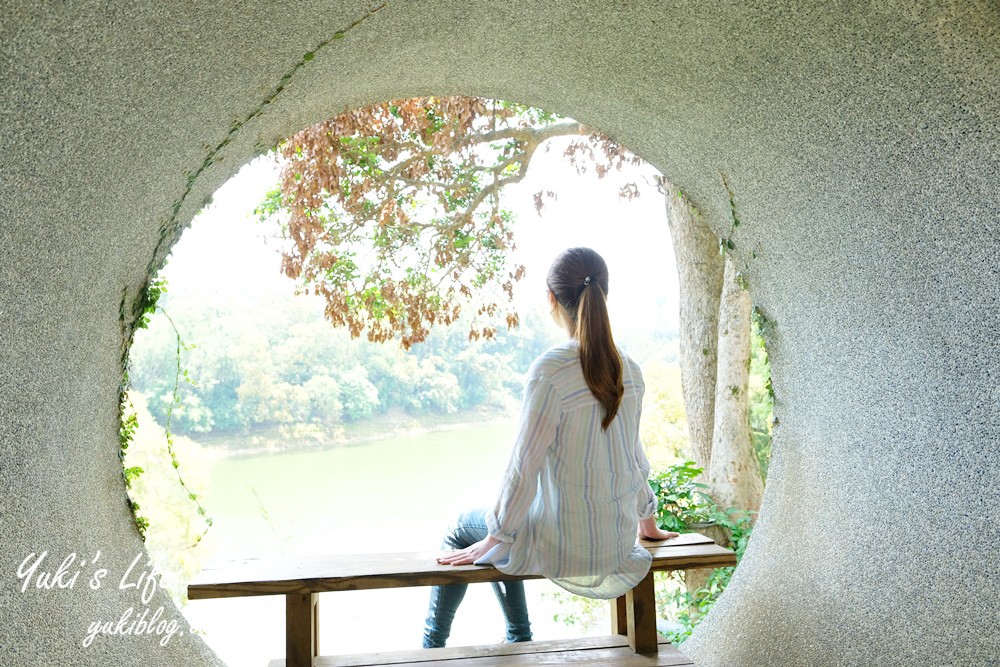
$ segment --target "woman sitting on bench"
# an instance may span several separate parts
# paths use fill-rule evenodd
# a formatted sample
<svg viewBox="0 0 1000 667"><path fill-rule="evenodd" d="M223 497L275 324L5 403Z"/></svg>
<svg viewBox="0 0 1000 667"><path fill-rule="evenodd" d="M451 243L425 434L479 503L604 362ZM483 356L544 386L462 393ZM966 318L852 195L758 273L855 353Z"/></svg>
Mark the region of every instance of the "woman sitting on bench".
<svg viewBox="0 0 1000 667"><path fill-rule="evenodd" d="M538 356L528 371L517 438L495 507L463 512L441 546L454 551L437 559L441 564L491 564L505 574L540 574L572 593L599 599L617 598L638 584L650 569L651 557L635 536L663 541L679 534L661 530L656 524L657 499L648 483L649 465L638 435L644 384L638 364L615 346L607 311L608 269L601 255L588 248L570 248L555 259L546 279L552 318L569 333L570 339ZM433 586L423 640L424 648L445 646L457 608L466 593L467 584ZM522 580L491 583L505 614L508 642L529 641L531 634Z"/></svg>

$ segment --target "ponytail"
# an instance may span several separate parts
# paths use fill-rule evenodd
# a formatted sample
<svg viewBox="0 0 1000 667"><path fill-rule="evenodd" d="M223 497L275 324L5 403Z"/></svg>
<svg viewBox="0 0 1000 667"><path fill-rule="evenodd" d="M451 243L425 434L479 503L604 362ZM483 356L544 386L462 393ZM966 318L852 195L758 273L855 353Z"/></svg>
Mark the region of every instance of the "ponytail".
<svg viewBox="0 0 1000 667"><path fill-rule="evenodd" d="M622 361L613 340L604 292L599 285L592 282L583 289L579 302L576 321L576 334L580 344L580 356L584 377L593 395L605 407L605 415L602 421L602 429L606 430L616 415L624 392L622 376Z"/></svg>
<svg viewBox="0 0 1000 667"><path fill-rule="evenodd" d="M623 363L613 339L606 301L608 286L608 268L602 257L590 248L569 248L557 258L550 269L547 279L548 286L575 324L575 334L580 346L580 357L584 378L593 395L604 406L605 414L601 428L606 431L617 414L624 392L623 379Z"/></svg>

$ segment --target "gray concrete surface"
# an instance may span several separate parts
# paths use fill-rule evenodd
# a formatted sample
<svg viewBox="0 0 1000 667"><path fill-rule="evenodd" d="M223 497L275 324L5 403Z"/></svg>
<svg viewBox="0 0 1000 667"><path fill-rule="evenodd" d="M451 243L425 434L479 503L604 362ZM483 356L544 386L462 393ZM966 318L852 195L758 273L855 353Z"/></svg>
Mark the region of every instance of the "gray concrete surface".
<svg viewBox="0 0 1000 667"><path fill-rule="evenodd" d="M388 2L383 8L364 2L95 2L0 2L0 359L0 665L218 665L200 639L186 634L161 647L154 638L128 636L81 645L90 621L117 619L138 597L109 583L95 591L85 586L89 566L73 590L21 590L16 570L28 554L47 550L52 570L71 551L83 557L99 549L111 582L143 548L125 503L116 432L117 392L134 299L208 195L275 140L351 106L429 92L486 95L532 103L602 128L655 164L693 198L723 234L729 210L719 171L728 176L743 223L733 237L757 303L774 323L770 345L778 419L770 481L753 544L725 596L683 649L701 665L1000 665L997 444L1000 433L1000 196L1000 9L995 2L723 2L618 0L602 2L478 0ZM163 594L149 604L180 616ZM310 63L302 55L326 41Z"/></svg>

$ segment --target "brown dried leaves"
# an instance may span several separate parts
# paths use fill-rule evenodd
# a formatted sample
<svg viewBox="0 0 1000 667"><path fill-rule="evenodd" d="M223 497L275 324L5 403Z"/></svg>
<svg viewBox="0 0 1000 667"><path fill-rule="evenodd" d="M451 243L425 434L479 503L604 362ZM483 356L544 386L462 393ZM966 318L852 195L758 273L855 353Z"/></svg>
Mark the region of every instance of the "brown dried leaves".
<svg viewBox="0 0 1000 667"><path fill-rule="evenodd" d="M397 337L404 349L425 339L432 324L451 324L461 315L463 304L477 304L470 326L469 339L493 338L498 330L490 322L502 314L498 301L512 302L514 284L524 276L524 266L508 267L510 251L514 248L513 216L499 208L499 190L523 177L545 126L551 135L555 116L539 124L538 110L481 98L452 96L407 99L351 110L296 133L282 146L281 202L289 220L283 231L290 242L282 257L282 271L326 299L325 316L335 326L346 326L355 338L366 331L368 340L383 342ZM595 133L573 142L564 154L578 170L585 171L584 156L600 176L636 158L605 136ZM518 326L519 318L512 308L502 315L508 327ZM571 122L564 133L580 135L585 129ZM543 196L556 197L549 191L535 195L536 210L541 208Z"/></svg>

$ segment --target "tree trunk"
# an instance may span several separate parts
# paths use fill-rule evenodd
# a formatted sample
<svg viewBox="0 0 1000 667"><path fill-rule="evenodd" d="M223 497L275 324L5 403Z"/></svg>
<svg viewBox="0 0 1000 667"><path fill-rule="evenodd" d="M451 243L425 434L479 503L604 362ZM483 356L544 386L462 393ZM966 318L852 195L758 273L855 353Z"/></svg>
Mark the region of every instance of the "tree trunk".
<svg viewBox="0 0 1000 667"><path fill-rule="evenodd" d="M667 217L673 245L679 279L680 303L679 331L682 389L689 435L689 446L693 459L707 471L711 462L716 399L715 394L717 368L719 307L723 281L724 264L718 248L718 239L697 211L672 183L661 177L661 182L665 195Z"/></svg>
<svg viewBox="0 0 1000 667"><path fill-rule="evenodd" d="M719 339L712 453L708 474L709 490L720 508L734 507L745 510L758 511L762 499L763 487L757 460L753 450L748 411L748 384L751 349L751 302L749 292L737 281L737 270L731 256L726 254L724 280L719 313L718 335Z"/></svg>

